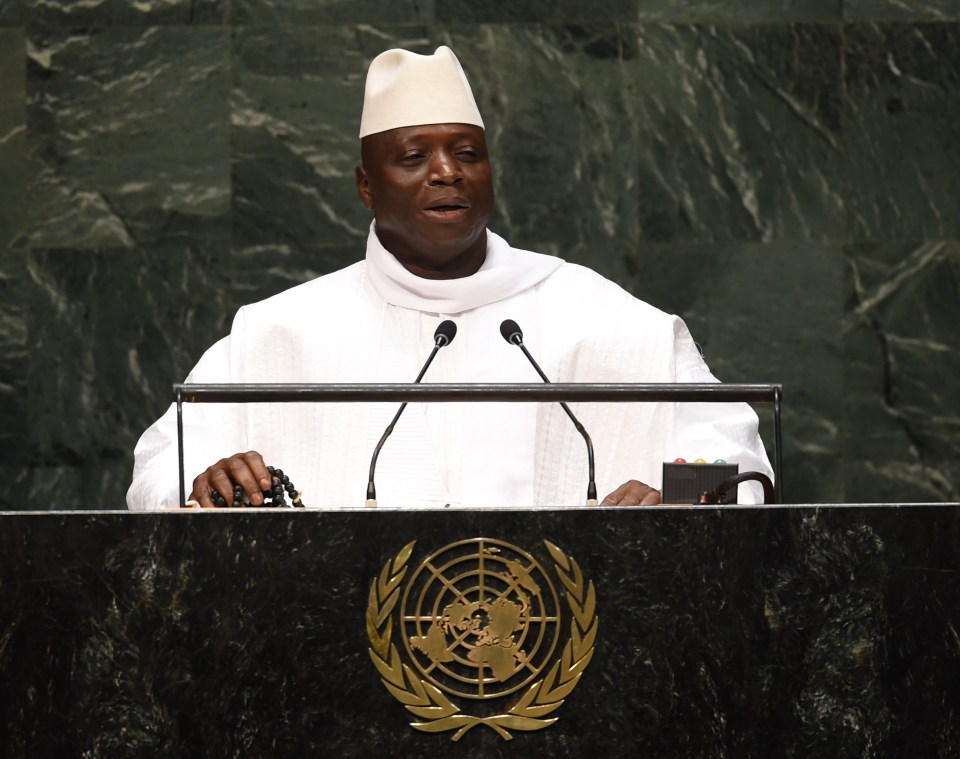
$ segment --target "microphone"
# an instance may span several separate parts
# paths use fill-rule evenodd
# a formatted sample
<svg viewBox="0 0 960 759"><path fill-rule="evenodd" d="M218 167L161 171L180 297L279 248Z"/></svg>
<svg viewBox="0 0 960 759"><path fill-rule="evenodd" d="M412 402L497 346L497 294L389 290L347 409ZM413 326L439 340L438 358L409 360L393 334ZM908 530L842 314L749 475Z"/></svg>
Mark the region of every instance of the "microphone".
<svg viewBox="0 0 960 759"><path fill-rule="evenodd" d="M588 456L588 477L587 500L586 505L590 506L598 504L595 477L594 452L592 442L588 434L582 425L572 412L566 403L561 401L559 404L567 414L586 443ZM505 319L500 326L500 333L507 342L519 347L545 383L551 382L539 366L524 344L522 332L518 324L513 319Z"/></svg>
<svg viewBox="0 0 960 759"><path fill-rule="evenodd" d="M386 440L392 433L401 414L407 406L407 402L403 402L399 408L392 420L385 430L376 446L371 459L367 489L367 497L365 505L372 508L377 507L376 491L374 481L374 476L376 464L380 451ZM451 344L457 332L457 325L451 320L444 320L436 329L434 335L435 345L413 384L420 383L424 375L440 348Z"/></svg>

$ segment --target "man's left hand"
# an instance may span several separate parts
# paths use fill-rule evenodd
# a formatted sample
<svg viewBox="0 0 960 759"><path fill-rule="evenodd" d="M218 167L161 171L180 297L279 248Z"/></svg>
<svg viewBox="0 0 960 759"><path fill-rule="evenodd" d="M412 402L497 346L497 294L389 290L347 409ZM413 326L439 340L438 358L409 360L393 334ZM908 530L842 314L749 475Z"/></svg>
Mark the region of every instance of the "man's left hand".
<svg viewBox="0 0 960 759"><path fill-rule="evenodd" d="M644 506L657 505L661 503L661 495L659 491L641 482L634 480L630 480L619 487L603 499L600 505L631 506Z"/></svg>

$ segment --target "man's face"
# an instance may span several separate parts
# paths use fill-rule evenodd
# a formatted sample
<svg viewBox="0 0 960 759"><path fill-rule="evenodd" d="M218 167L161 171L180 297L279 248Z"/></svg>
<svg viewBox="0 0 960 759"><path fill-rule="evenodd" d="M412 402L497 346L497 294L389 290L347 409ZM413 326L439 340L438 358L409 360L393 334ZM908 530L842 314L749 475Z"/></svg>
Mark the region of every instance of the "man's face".
<svg viewBox="0 0 960 759"><path fill-rule="evenodd" d="M360 197L365 206L374 212L377 234L382 244L411 272L426 278L449 279L467 276L475 272L484 261L486 248L486 226L493 209L494 195L484 129L473 125L442 124L399 128L365 137L362 141L362 165L356 168L356 181Z"/></svg>

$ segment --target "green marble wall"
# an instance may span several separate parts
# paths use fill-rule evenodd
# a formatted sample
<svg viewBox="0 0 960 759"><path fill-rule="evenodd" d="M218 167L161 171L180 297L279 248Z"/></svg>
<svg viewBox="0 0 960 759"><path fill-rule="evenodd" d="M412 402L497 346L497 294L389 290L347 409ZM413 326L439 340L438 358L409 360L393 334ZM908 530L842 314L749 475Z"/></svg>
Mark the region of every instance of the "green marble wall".
<svg viewBox="0 0 960 759"><path fill-rule="evenodd" d="M368 215L356 200L352 177L364 71L373 55L397 44L424 52L443 42L457 50L474 84L494 152L499 207L493 227L515 243L590 265L656 305L686 318L716 374L727 381L781 381L785 384L786 496L791 501L957 500L960 496L960 98L960 0L601 0L448 0L99 0L0 0L0 440L3 508L122 508L135 439L168 403L170 383L183 377L207 345L226 332L236 307L352 261L361 255Z"/></svg>

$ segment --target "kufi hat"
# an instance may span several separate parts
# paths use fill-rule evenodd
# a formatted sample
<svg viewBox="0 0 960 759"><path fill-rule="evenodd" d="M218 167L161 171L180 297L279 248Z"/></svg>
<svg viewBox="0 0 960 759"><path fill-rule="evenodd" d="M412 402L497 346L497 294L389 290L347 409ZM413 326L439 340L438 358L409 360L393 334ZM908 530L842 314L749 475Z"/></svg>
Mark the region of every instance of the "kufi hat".
<svg viewBox="0 0 960 759"><path fill-rule="evenodd" d="M359 138L400 127L448 123L474 124L483 128L483 123L469 84L458 60L450 48L441 45L433 55L421 55L401 49L391 49L380 54L371 62L367 75Z"/></svg>

